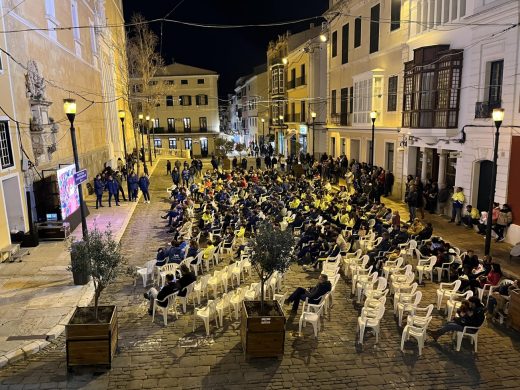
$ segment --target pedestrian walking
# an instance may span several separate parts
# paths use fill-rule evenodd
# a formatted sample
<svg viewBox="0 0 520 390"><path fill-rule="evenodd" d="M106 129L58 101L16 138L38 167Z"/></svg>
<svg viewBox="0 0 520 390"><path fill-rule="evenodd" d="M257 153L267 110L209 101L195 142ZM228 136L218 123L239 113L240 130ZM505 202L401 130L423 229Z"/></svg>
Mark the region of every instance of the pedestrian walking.
<svg viewBox="0 0 520 390"><path fill-rule="evenodd" d="M188 188L190 179L190 171L187 165L186 164L181 174L182 180L182 186L186 188Z"/></svg>
<svg viewBox="0 0 520 390"><path fill-rule="evenodd" d="M100 207L104 207L102 204L102 198L105 186L105 184L101 178L101 175L98 174L94 180L94 191L96 195L96 210Z"/></svg>
<svg viewBox="0 0 520 390"><path fill-rule="evenodd" d="M147 175L143 174L139 179L138 183L139 187L143 194L144 200L143 204L144 203L150 203L149 184L149 179Z"/></svg>
<svg viewBox="0 0 520 390"><path fill-rule="evenodd" d="M175 186L179 187L180 179L180 173L176 166L171 173L172 182L176 185Z"/></svg>
<svg viewBox="0 0 520 390"><path fill-rule="evenodd" d="M125 196L124 190L122 186L122 177L120 173L118 172L116 172L114 176L114 180L117 182L118 186L119 192L121 192L123 200L126 201L127 201L126 197Z"/></svg>

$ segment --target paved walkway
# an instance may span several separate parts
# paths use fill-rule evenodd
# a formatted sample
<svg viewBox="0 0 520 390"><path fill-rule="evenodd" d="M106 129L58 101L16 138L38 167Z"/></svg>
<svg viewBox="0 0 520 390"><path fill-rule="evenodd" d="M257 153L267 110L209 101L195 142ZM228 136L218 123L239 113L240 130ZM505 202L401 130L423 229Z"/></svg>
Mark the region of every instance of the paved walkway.
<svg viewBox="0 0 520 390"><path fill-rule="evenodd" d="M213 327L211 337L207 338L200 321L193 332L193 307L188 305L188 314L180 314L177 321L171 315L168 326L164 327L160 318L154 324L147 314L141 283L134 287L131 279L125 276L112 285L102 296L103 303L117 303L120 329L119 352L110 371L99 368L80 368L73 374L67 374L63 336L53 341L39 353L0 370L0 389L44 389L67 388L102 389L242 389L246 386L251 389L382 389L518 389L520 374L516 368L520 362L520 336L502 326L486 323L479 335L478 353L473 353L470 344L464 341L461 352L453 351L450 337L444 335L437 344L429 340L419 358L415 342L406 343L405 353L400 352L400 330L392 314L391 304L387 304L387 310L382 322L380 342L376 344L373 336L367 336L363 347L356 345L356 325L359 308L350 297L350 283L342 278L339 282L333 308L323 321L319 338L315 339L309 325L301 336L297 332L299 315L288 317L285 354L282 360L261 359L245 362L240 345L239 322L226 316L224 327L219 329ZM160 216L167 208L165 188L170 182L160 166L152 181L152 204L138 204L121 242L131 264L142 264L169 238ZM293 265L287 276L284 288L290 291L296 287L314 285L318 275L303 272L299 266ZM422 288L424 305L434 301L437 284L429 281ZM433 329L442 324L444 313L434 310ZM258 279L252 274L245 282L250 283Z"/></svg>

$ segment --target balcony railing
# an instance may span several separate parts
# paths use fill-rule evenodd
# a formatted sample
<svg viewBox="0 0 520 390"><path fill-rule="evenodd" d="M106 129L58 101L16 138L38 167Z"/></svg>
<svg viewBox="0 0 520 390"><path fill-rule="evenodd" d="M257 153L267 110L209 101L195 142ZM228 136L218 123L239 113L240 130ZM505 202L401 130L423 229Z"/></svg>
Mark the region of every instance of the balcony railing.
<svg viewBox="0 0 520 390"><path fill-rule="evenodd" d="M306 78L305 76L301 76L301 77L296 78L288 81L287 85L287 89L291 89L304 85L306 85Z"/></svg>
<svg viewBox="0 0 520 390"><path fill-rule="evenodd" d="M349 119L348 121L349 115L348 113L334 113L336 114L331 114L331 123L334 125L341 126L345 126L349 125Z"/></svg>
<svg viewBox="0 0 520 390"><path fill-rule="evenodd" d="M285 117L285 121L288 122L296 122L298 123L302 121L301 118L301 114L299 113L294 113L292 114L287 114Z"/></svg>
<svg viewBox="0 0 520 390"><path fill-rule="evenodd" d="M499 101L493 101L489 102L476 102L475 107L475 119L484 118L491 118L492 116L493 109L502 107L501 106L501 102Z"/></svg>

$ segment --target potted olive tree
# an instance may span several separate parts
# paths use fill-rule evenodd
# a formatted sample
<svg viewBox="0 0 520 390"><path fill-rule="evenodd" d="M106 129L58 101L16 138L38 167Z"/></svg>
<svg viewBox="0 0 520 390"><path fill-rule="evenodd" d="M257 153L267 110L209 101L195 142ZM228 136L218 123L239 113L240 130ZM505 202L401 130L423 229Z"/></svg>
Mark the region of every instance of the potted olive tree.
<svg viewBox="0 0 520 390"><path fill-rule="evenodd" d="M88 232L80 242L72 242L71 249L75 259L70 268L73 272L78 267L85 269L94 286L94 305L86 307L77 307L66 328L67 369L81 365L103 365L110 366L117 347L118 333L117 315L116 306L99 306L100 295L110 283L114 281L121 272L125 270L126 262L120 250L120 244L115 240L109 226L106 231L102 232L96 228Z"/></svg>
<svg viewBox="0 0 520 390"><path fill-rule="evenodd" d="M284 352L285 330L285 319L282 308L276 300L265 301L265 284L276 271L283 273L288 269L293 258L294 238L290 230L283 231L269 223L265 222L258 226L257 232L252 241L252 250L251 265L258 275L260 279L261 292L259 301L244 301L242 314L241 331L242 346L246 357L282 357Z"/></svg>

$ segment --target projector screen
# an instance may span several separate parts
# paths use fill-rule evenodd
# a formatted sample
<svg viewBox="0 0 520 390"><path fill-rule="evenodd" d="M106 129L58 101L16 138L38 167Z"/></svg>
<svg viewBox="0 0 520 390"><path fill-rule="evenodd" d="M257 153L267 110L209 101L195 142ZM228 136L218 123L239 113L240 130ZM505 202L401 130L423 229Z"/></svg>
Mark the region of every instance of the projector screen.
<svg viewBox="0 0 520 390"><path fill-rule="evenodd" d="M62 168L57 171L58 185L60 197L60 205L62 217L62 220L64 220L76 211L80 205L78 189L75 183L74 174L76 172L74 164L69 166Z"/></svg>

